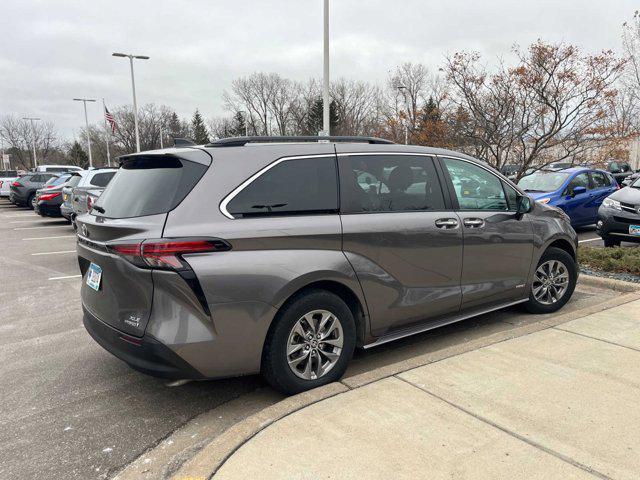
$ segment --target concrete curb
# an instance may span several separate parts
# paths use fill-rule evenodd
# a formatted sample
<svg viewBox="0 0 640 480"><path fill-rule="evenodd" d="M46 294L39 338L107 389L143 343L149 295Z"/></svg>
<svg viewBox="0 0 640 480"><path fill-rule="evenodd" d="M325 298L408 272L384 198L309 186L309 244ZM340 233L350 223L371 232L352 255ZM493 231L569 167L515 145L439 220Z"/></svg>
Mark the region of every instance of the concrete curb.
<svg viewBox="0 0 640 480"><path fill-rule="evenodd" d="M227 459L237 451L241 446L270 425L283 418L301 409L323 400L350 390L338 381L313 390L289 397L265 409L238 423L226 431L215 440L201 450L190 460L185 463L171 478L183 480L203 480L208 479L217 472Z"/></svg>
<svg viewBox="0 0 640 480"><path fill-rule="evenodd" d="M602 277L580 273L579 282L585 285L596 287L605 288L621 292L632 292L640 290L640 284L604 277Z"/></svg>
<svg viewBox="0 0 640 480"><path fill-rule="evenodd" d="M344 379L340 382L331 384L287 398L242 421L230 428L201 450L190 460L184 463L170 479L175 480L203 480L212 478L229 457L261 431L281 419L312 404L403 372L417 368L474 350L550 328L598 312L640 299L640 292L624 294L602 303L572 312L544 318L537 322L528 324L464 343L432 352ZM593 285L582 281L586 275L581 275L580 281L586 284ZM624 284L628 282L615 281Z"/></svg>

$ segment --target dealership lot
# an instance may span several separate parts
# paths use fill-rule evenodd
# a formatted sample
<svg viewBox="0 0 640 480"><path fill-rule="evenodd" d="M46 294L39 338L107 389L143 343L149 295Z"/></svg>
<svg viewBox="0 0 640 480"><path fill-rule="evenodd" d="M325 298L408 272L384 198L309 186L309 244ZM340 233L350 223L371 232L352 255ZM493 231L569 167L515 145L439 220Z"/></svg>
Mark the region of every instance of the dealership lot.
<svg viewBox="0 0 640 480"><path fill-rule="evenodd" d="M37 217L31 210L14 207L2 198L0 202L0 345L0 374L3 379L1 425L5 434L0 442L0 478L108 478L191 419L238 397L262 396L268 403L280 398L275 394L263 395L268 389L258 377L191 383L177 386L137 373L99 347L84 330L79 299L80 279L75 252L75 236L70 226L63 220ZM509 309L357 354L348 373L354 375L439 348L540 319L515 309ZM573 299L561 313L603 302L615 296L615 292L579 286ZM590 245L599 245L592 230L584 229L580 234L581 240Z"/></svg>

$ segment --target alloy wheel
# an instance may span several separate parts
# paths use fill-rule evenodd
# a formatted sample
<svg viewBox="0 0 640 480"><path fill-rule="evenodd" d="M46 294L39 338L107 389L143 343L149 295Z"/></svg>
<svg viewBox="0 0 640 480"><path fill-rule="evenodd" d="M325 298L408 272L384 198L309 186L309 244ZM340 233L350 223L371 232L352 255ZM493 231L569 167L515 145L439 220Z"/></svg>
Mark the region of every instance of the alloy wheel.
<svg viewBox="0 0 640 480"><path fill-rule="evenodd" d="M294 374L300 378L307 380L315 380L327 374L336 364L341 356L344 340L343 330L339 319L332 313L326 310L314 310L302 316L294 325L289 334L286 351L288 365Z"/></svg>
<svg viewBox="0 0 640 480"><path fill-rule="evenodd" d="M569 281L569 273L567 267L561 262L557 260L550 260L541 264L536 271L532 287L534 298L543 305L550 305L556 303L562 298L568 289Z"/></svg>

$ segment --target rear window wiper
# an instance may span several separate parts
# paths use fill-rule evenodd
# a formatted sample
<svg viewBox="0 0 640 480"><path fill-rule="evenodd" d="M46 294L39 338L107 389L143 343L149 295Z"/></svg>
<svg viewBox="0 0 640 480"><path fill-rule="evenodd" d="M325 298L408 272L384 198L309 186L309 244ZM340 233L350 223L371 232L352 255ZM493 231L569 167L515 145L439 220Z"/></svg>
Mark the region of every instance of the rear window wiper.
<svg viewBox="0 0 640 480"><path fill-rule="evenodd" d="M104 208L100 206L95 206L94 204L93 209L99 212L100 213L104 214L105 212Z"/></svg>

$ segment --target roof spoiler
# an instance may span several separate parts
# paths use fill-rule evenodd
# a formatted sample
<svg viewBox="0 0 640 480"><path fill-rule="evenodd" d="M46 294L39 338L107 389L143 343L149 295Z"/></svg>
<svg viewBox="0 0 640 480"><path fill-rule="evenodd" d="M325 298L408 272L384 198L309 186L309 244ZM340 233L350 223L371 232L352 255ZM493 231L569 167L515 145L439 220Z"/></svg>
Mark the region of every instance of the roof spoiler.
<svg viewBox="0 0 640 480"><path fill-rule="evenodd" d="M175 148L182 148L194 146L197 144L195 142L189 139L185 138L173 138Z"/></svg>
<svg viewBox="0 0 640 480"><path fill-rule="evenodd" d="M321 142L365 143L372 144L393 144L394 142L384 139L374 137L356 136L245 136L243 137L235 137L220 139L206 145L206 147L222 147L243 146L252 143L280 143Z"/></svg>

